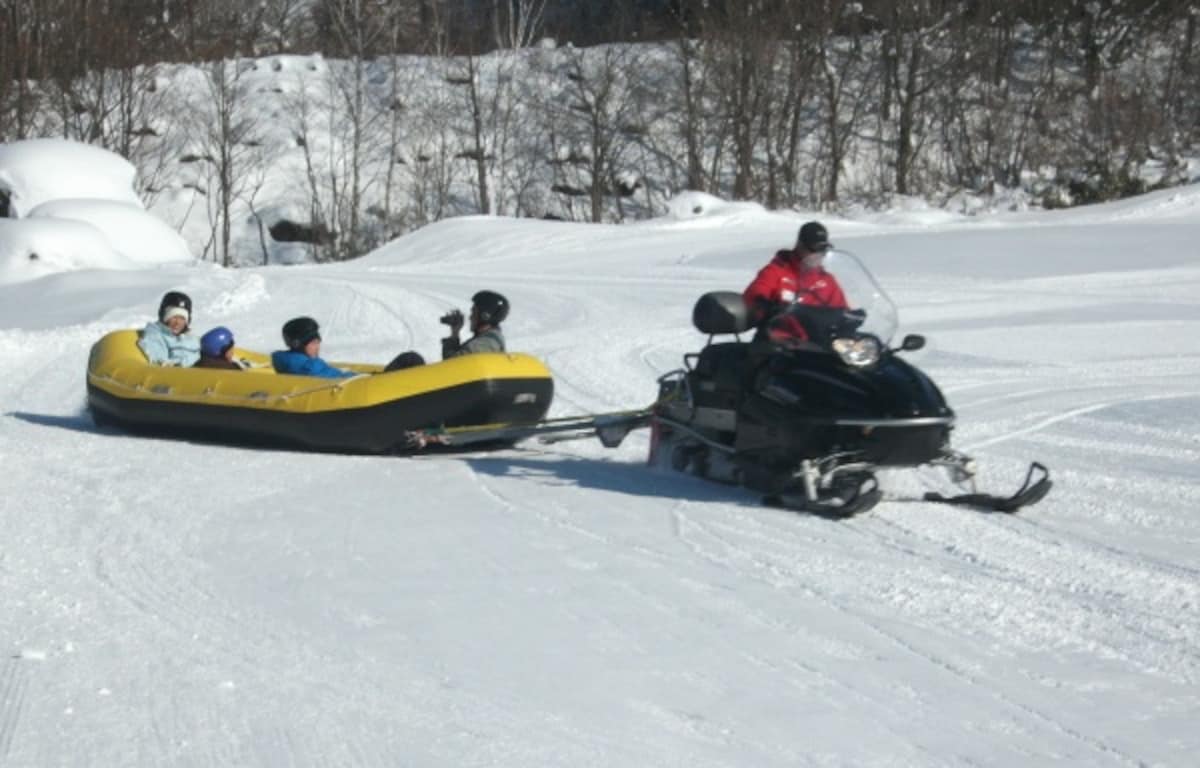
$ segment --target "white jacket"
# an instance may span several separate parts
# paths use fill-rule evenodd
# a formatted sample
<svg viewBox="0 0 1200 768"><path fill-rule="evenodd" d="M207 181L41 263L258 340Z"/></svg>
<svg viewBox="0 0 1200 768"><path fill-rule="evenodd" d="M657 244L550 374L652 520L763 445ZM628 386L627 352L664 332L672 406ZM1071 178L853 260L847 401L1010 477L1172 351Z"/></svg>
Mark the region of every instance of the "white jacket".
<svg viewBox="0 0 1200 768"><path fill-rule="evenodd" d="M185 333L177 336L172 333L169 327L158 321L147 324L140 337L138 344L151 363L155 364L188 367L192 366L200 359L200 347L199 340Z"/></svg>

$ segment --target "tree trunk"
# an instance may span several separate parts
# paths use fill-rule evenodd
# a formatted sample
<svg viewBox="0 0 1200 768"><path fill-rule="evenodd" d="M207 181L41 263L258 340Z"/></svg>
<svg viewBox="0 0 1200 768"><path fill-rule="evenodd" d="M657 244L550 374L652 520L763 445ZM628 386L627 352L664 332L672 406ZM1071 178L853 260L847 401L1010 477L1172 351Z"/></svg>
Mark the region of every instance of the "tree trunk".
<svg viewBox="0 0 1200 768"><path fill-rule="evenodd" d="M743 51L738 54L739 59L737 85L737 92L734 98L735 111L733 117L735 156L735 175L733 193L735 199L750 199L752 195L753 177L753 152L754 148L752 102L751 92L753 85L750 56L747 52Z"/></svg>
<svg viewBox="0 0 1200 768"><path fill-rule="evenodd" d="M468 69L469 107L471 111L473 146L472 150L476 173L479 213L486 215L491 213L491 199L488 182L487 163L484 135L483 112L479 87L479 74L475 57L467 56Z"/></svg>
<svg viewBox="0 0 1200 768"><path fill-rule="evenodd" d="M679 43L684 112L683 132L686 151L686 184L688 189L697 190L705 190L704 172L700 147L700 119L696 91L697 86L692 71L695 61L690 41L683 39Z"/></svg>

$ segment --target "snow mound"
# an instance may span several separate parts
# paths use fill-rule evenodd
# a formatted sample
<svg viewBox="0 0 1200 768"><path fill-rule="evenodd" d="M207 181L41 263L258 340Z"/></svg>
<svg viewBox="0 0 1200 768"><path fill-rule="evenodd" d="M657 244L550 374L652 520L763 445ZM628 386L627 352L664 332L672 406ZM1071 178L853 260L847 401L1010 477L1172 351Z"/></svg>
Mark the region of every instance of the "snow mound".
<svg viewBox="0 0 1200 768"><path fill-rule="evenodd" d="M766 212L761 204L749 202L731 202L706 193L695 191L688 191L676 195L667 202L667 212L663 218L683 221L701 219L717 216L727 216L733 214L762 213Z"/></svg>
<svg viewBox="0 0 1200 768"><path fill-rule="evenodd" d="M112 248L105 234L96 227L83 221L48 219L13 220L0 218L0 285L29 281L48 274L85 269L129 269L135 266L128 257Z"/></svg>
<svg viewBox="0 0 1200 768"><path fill-rule="evenodd" d="M222 318L241 312L245 312L264 302L270 298L264 278L259 274L254 273L234 272L237 276L235 286L228 290L224 291L208 302L207 313L216 318Z"/></svg>
<svg viewBox="0 0 1200 768"><path fill-rule="evenodd" d="M926 228L949 224L956 224L968 221L968 217L955 212L931 206L926 200L910 196L897 194L892 196L890 204L886 210L874 213L863 212L860 218L864 221L868 221L877 225L904 228Z"/></svg>
<svg viewBox="0 0 1200 768"><path fill-rule="evenodd" d="M602 232L606 231L605 225L592 225L567 222L473 215L450 218L428 224L387 243L353 262L355 267L384 268L397 266L462 264L489 261L520 253L534 255L544 252L557 252L561 263L570 255L578 255L590 236L593 241Z"/></svg>
<svg viewBox="0 0 1200 768"><path fill-rule="evenodd" d="M109 245L135 264L148 265L191 261L191 256L186 241L166 223L147 212L138 204L108 200L80 199L60 199L41 204L29 212L29 220L77 221L86 223L103 233Z"/></svg>
<svg viewBox="0 0 1200 768"><path fill-rule="evenodd" d="M1188 185L1160 190L1124 199L1060 211L1062 218L1071 218L1082 222L1148 219L1181 219L1194 220L1200 210L1200 181Z"/></svg>
<svg viewBox="0 0 1200 768"><path fill-rule="evenodd" d="M102 148L63 139L31 139L0 145L0 188L9 198L9 217L21 218L44 202L64 198L102 199L119 201L142 207L141 201L132 187L136 173L134 166L118 155Z"/></svg>

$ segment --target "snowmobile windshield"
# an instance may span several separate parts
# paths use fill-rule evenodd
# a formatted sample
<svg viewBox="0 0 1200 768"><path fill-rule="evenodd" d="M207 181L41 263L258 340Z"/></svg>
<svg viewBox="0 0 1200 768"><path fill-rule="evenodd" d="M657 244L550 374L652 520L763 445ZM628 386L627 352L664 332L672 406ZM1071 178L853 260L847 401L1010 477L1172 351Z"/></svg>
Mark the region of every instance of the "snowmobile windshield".
<svg viewBox="0 0 1200 768"><path fill-rule="evenodd" d="M861 261L851 253L843 250L829 250L825 255L823 268L835 277L844 294L849 308L865 313L865 317L857 332L877 336L885 345L889 345L898 328L898 313L895 305Z"/></svg>

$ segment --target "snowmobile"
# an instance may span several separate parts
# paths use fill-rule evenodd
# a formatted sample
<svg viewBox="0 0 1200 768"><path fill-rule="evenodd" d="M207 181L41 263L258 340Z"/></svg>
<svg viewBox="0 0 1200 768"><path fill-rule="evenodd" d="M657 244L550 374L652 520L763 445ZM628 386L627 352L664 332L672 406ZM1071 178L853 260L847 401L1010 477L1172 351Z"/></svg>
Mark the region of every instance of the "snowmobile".
<svg viewBox="0 0 1200 768"><path fill-rule="evenodd" d="M549 442L596 436L608 447L616 447L632 429L651 428L650 463L719 482L743 486L761 493L765 503L836 518L849 517L874 507L883 495L875 473L882 469L930 466L937 468L955 493L928 492L922 499L1010 513L1044 498L1052 484L1045 465L1031 463L1022 486L1009 497L979 492L975 485L976 461L949 446L956 415L933 380L899 354L922 349L926 339L911 333L895 348L889 346L899 323L895 306L857 258L841 250L828 252L823 267L836 278L852 309L792 303L756 330L740 292L707 292L694 304L692 325L709 339L701 351L684 354L684 367L659 376L657 401L645 409L553 419L532 423L426 430L413 434L414 445L462 446L485 443L511 444L531 436Z"/></svg>
<svg viewBox="0 0 1200 768"><path fill-rule="evenodd" d="M925 338L907 334L895 349L889 346L898 324L895 306L855 256L843 251L830 251L824 268L836 277L853 309L791 304L745 341L740 336L754 330L741 293L708 292L694 304L693 325L709 339L701 351L684 355L684 367L659 377L659 396L651 411L651 463L722 482L741 485L761 493L765 503L833 517L846 517L866 511L883 497L875 472L881 469L929 465L940 468L959 494L927 493L925 499L1009 513L1040 500L1051 488L1048 470L1034 461L1020 490L1008 497L980 493L975 487L976 461L949 446L956 415L933 380L899 354L923 348Z"/></svg>

